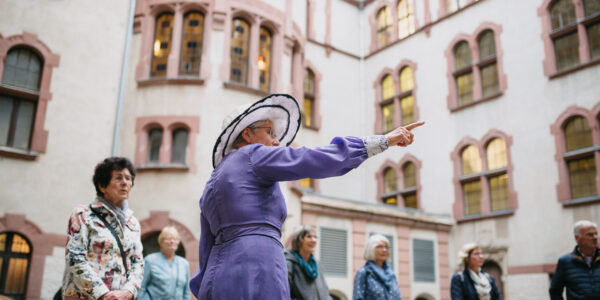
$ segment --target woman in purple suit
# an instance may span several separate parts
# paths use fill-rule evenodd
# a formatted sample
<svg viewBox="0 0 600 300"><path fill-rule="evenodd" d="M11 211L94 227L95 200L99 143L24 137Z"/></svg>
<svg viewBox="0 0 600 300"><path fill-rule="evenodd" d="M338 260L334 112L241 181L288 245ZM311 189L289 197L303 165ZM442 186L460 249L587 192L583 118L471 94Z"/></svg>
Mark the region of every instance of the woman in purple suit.
<svg viewBox="0 0 600 300"><path fill-rule="evenodd" d="M329 145L315 148L295 148L287 147L293 140L301 124L300 112L296 100L288 95L275 94L263 99L249 106L235 111L223 121L224 130L218 138L213 151L213 172L200 199L201 217L201 236L199 248L199 267L190 282L191 291L199 299L288 299L290 295L283 247L280 241L282 225L287 215L285 201L277 183L305 178L322 178L342 175L357 167L368 158L387 149L389 145L407 146L413 142L413 135L410 130L425 123L421 122L396 129L384 136L334 138Z"/></svg>

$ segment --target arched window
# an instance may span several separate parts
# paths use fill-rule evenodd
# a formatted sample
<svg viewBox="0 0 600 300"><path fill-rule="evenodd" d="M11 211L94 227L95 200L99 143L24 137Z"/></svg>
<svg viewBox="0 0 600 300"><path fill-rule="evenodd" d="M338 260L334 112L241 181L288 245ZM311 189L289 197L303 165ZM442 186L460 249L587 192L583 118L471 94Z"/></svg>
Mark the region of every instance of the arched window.
<svg viewBox="0 0 600 300"><path fill-rule="evenodd" d="M231 68L230 81L242 84L247 85L248 69L248 61L249 39L250 34L249 29L249 23L243 19L239 18L234 18L233 22L231 39L230 60Z"/></svg>
<svg viewBox="0 0 600 300"><path fill-rule="evenodd" d="M596 173L596 165L593 151L589 149L593 144L591 130L587 121L584 117L576 116L568 120L563 127L567 151L566 155L567 161L570 184L571 195L573 199L598 195L595 181ZM579 155L569 155L574 151L581 152Z"/></svg>
<svg viewBox="0 0 600 300"><path fill-rule="evenodd" d="M168 58L172 47L172 33L174 24L173 23L174 15L171 13L162 13L156 17L155 32L155 36L153 46L153 53L151 73L151 77L165 77L167 73Z"/></svg>
<svg viewBox="0 0 600 300"><path fill-rule="evenodd" d="M15 47L9 51L5 60L2 82L7 88L5 92L0 93L0 146L10 147L25 150L29 150L31 144L31 140L40 87L40 80L43 63L41 58L33 51L24 47ZM25 92L18 92L17 89L25 89ZM18 88L13 91L12 87Z"/></svg>
<svg viewBox="0 0 600 300"><path fill-rule="evenodd" d="M566 69L576 65L579 63L579 52L578 54L579 43L575 10L572 0L558 0L550 7L551 17L552 31L556 33L552 35L556 60L557 71Z"/></svg>
<svg viewBox="0 0 600 300"><path fill-rule="evenodd" d="M390 43L392 36L392 18L390 9L388 7L384 7L379 10L376 17L377 21L377 46L382 47Z"/></svg>
<svg viewBox="0 0 600 300"><path fill-rule="evenodd" d="M270 31L265 27L260 27L259 40L259 54L258 58L259 80L259 89L268 93L270 85L271 55L272 35Z"/></svg>
<svg viewBox="0 0 600 300"><path fill-rule="evenodd" d="M496 55L496 49L493 30L486 30L478 37L479 55L480 61L478 65L480 69L482 90L482 94L483 98L493 95L499 91L498 73Z"/></svg>
<svg viewBox="0 0 600 300"><path fill-rule="evenodd" d="M472 60L470 49L468 44L465 40L456 45L454 50L455 62L455 68L454 75L457 87L458 97L458 105L464 105L473 102L473 76L471 64Z"/></svg>
<svg viewBox="0 0 600 300"><path fill-rule="evenodd" d="M411 68L407 66L402 69L400 73L400 103L402 116L401 120L401 124L404 125L414 122L414 103L413 92L412 92L414 84L413 77L413 73Z"/></svg>
<svg viewBox="0 0 600 300"><path fill-rule="evenodd" d="M172 138L172 144L173 142L172 148L171 163L177 163L186 164L186 151L188 143L188 129L180 128L173 131ZM160 144L159 147L160 149Z"/></svg>
<svg viewBox="0 0 600 300"><path fill-rule="evenodd" d="M150 254L160 251L160 246L158 242L158 238L160 234L160 231L155 231L157 232L150 233L144 236L142 240L143 250L143 255L144 257ZM182 243L180 243L175 253L175 254L185 258L186 253Z"/></svg>
<svg viewBox="0 0 600 300"><path fill-rule="evenodd" d="M402 168L404 183L403 191L402 195L404 202L404 207L416 209L418 208L417 200L416 181L416 169L415 164L411 162L406 162Z"/></svg>
<svg viewBox="0 0 600 300"><path fill-rule="evenodd" d="M315 75L310 69L306 69L306 75L304 79L304 95L303 116L303 120L304 126L309 127L313 126L314 116L315 91Z"/></svg>
<svg viewBox="0 0 600 300"><path fill-rule="evenodd" d="M488 170L496 172L492 175L488 176L488 182L490 190L491 211L497 211L509 209L508 177L506 170L507 163L506 150L506 145L503 139L498 138L494 138L488 145L486 150L487 154L487 158Z"/></svg>
<svg viewBox="0 0 600 300"><path fill-rule="evenodd" d="M411 4L409 4L409 0L400 0L397 5L398 19L398 36L400 39L405 37L415 32L414 23L414 19L413 8Z"/></svg>
<svg viewBox="0 0 600 300"><path fill-rule="evenodd" d="M388 194L396 192L398 190L397 183L397 178L396 173L394 169L389 167L383 171L384 185L384 194L388 195ZM391 195L387 196L384 196L383 202L386 204L395 205L397 204L397 199L396 195Z"/></svg>
<svg viewBox="0 0 600 300"><path fill-rule="evenodd" d="M159 162L160 150L162 142L163 129L156 128L154 129L153 129L148 132L149 140L149 146L148 163L157 163Z"/></svg>
<svg viewBox="0 0 600 300"><path fill-rule="evenodd" d="M388 132L395 128L394 120L395 112L395 108L394 97L396 94L393 77L390 75L386 75L383 79L381 84L382 88L382 96L383 98L380 104L382 113L383 121L383 132Z"/></svg>
<svg viewBox="0 0 600 300"><path fill-rule="evenodd" d="M14 299L25 299L28 275L31 259L31 245L25 237L13 232L4 232L0 234L0 295L8 296Z"/></svg>
<svg viewBox="0 0 600 300"><path fill-rule="evenodd" d="M183 35L181 47L180 62L179 75L195 76L199 76L202 51L204 20L204 15L200 12L192 11L185 14L183 24Z"/></svg>
<svg viewBox="0 0 600 300"><path fill-rule="evenodd" d="M463 191L464 204L465 210L465 215L481 214L481 199L482 191L481 182L478 176L464 176L474 174L481 172L481 161L477 147L470 145L465 147L461 154L463 177L466 177L461 183Z"/></svg>

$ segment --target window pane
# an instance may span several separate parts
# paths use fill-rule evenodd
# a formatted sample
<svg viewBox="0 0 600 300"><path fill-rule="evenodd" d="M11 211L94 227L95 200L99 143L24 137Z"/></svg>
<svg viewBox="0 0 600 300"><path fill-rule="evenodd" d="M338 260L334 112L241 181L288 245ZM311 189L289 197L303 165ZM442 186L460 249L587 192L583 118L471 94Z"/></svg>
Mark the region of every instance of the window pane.
<svg viewBox="0 0 600 300"><path fill-rule="evenodd" d="M494 36L493 32L490 30L486 30L485 32L480 35L479 42L479 46L480 60L483 60L492 56L496 55L495 43Z"/></svg>
<svg viewBox="0 0 600 300"><path fill-rule="evenodd" d="M397 179L395 171L391 168L388 168L384 170L384 193L390 193L398 190L397 185Z"/></svg>
<svg viewBox="0 0 600 300"><path fill-rule="evenodd" d="M595 180L596 172L595 160L593 156L575 160L568 162L569 173L572 197L577 198L597 195Z"/></svg>
<svg viewBox="0 0 600 300"><path fill-rule="evenodd" d="M414 85L412 69L409 67L404 67L400 73L400 92L404 92L412 90Z"/></svg>
<svg viewBox="0 0 600 300"><path fill-rule="evenodd" d="M408 0L402 0L398 2L397 10L398 12L398 30L399 38L402 38L414 33L415 29L414 28L414 18L412 5L410 4Z"/></svg>
<svg viewBox="0 0 600 300"><path fill-rule="evenodd" d="M185 15L183 23L183 35L181 47L180 66L179 75L199 75L202 50L204 19L203 13L198 12L190 12Z"/></svg>
<svg viewBox="0 0 600 300"><path fill-rule="evenodd" d="M465 105L473 101L472 95L473 83L473 76L472 72L466 73L468 74L461 75L456 78L458 93L458 105Z"/></svg>
<svg viewBox="0 0 600 300"><path fill-rule="evenodd" d="M482 86L482 91L483 97L491 96L497 93L499 89L498 76L497 65L498 64L494 63L481 68Z"/></svg>
<svg viewBox="0 0 600 300"><path fill-rule="evenodd" d="M418 209L417 202L417 197L415 193L411 194L403 195L404 201L404 207L416 209Z"/></svg>
<svg viewBox="0 0 600 300"><path fill-rule="evenodd" d="M481 181L473 181L475 182L463 183L463 190L465 206L465 215L469 215L480 214L481 212L480 204L481 200Z"/></svg>
<svg viewBox="0 0 600 300"><path fill-rule="evenodd" d="M390 75L386 75L382 81L382 93L383 99L389 99L395 96L396 93L395 88L393 77Z"/></svg>
<svg viewBox="0 0 600 300"><path fill-rule="evenodd" d="M155 30L155 38L153 46L153 53L151 75L153 77L162 77L166 76L168 59L171 49L171 43L173 27L173 14L169 13L159 15L156 19Z"/></svg>
<svg viewBox="0 0 600 300"><path fill-rule="evenodd" d="M481 162L478 150L474 145L468 145L463 151L461 155L462 161L463 175L466 175L481 172L482 169Z"/></svg>
<svg viewBox="0 0 600 300"><path fill-rule="evenodd" d="M300 186L303 188L313 188L313 182L311 178L304 178L300 180Z"/></svg>
<svg viewBox="0 0 600 300"><path fill-rule="evenodd" d="M456 70L458 70L467 67L471 65L472 61L470 50L468 43L464 41L462 41L456 46L455 51L455 66Z"/></svg>
<svg viewBox="0 0 600 300"><path fill-rule="evenodd" d="M258 64L258 68L260 73L259 80L259 88L264 91L269 91L270 81L271 52L272 35L268 29L262 26L260 29L259 51Z"/></svg>
<svg viewBox="0 0 600 300"><path fill-rule="evenodd" d="M414 281L419 282L435 282L435 268L436 262L434 248L434 242L430 240L413 239L413 265Z"/></svg>
<svg viewBox="0 0 600 300"><path fill-rule="evenodd" d="M394 102L390 103L382 106L383 122L383 132L387 132L393 129L394 129Z"/></svg>
<svg viewBox="0 0 600 300"><path fill-rule="evenodd" d="M403 167L404 187L405 188L413 187L416 186L416 168L414 163L408 162L410 163L406 163Z"/></svg>
<svg viewBox="0 0 600 300"><path fill-rule="evenodd" d="M502 168L507 166L506 146L504 140L499 138L495 138L488 144L487 149L487 157L488 169L491 170Z"/></svg>
<svg viewBox="0 0 600 300"><path fill-rule="evenodd" d="M29 89L32 90L39 90L39 83L41 72L41 60L39 56L29 49L23 48L16 48L9 51L5 63L5 67L2 80L2 83Z"/></svg>
<svg viewBox="0 0 600 300"><path fill-rule="evenodd" d="M600 22L587 27L587 31L589 43L591 59L595 59L600 58ZM596 2L600 3L600 0Z"/></svg>
<svg viewBox="0 0 600 300"><path fill-rule="evenodd" d="M392 22L391 13L388 7L384 7L378 12L377 17L377 35L378 47L384 46L391 42L392 30Z"/></svg>
<svg viewBox="0 0 600 300"><path fill-rule="evenodd" d="M25 286L28 264L28 258L11 258L8 262L8 268L7 273L6 284L4 289L4 293L9 294L24 294L25 290Z"/></svg>
<svg viewBox="0 0 600 300"><path fill-rule="evenodd" d="M570 151L593 146L592 134L589 125L587 121L584 117L577 116L570 119L566 124L564 128L564 131L566 139L566 143L567 151Z"/></svg>
<svg viewBox="0 0 600 300"><path fill-rule="evenodd" d="M596 15L594 14L600 13L600 1L598 0L584 0L585 13L586 17L589 16Z"/></svg>
<svg viewBox="0 0 600 300"><path fill-rule="evenodd" d="M414 103L412 95L401 99L401 101L402 125L406 125L411 123L414 122L414 118L413 111Z"/></svg>
<svg viewBox="0 0 600 300"><path fill-rule="evenodd" d="M23 238L19 235L15 234L13 236L11 248L11 252L16 253L30 254L30 250L29 243Z"/></svg>
<svg viewBox="0 0 600 300"><path fill-rule="evenodd" d="M578 52L579 42L578 38L577 31L562 36L554 40L554 47L556 59L557 67L557 71L563 70L576 65L579 63L579 57Z"/></svg>
<svg viewBox="0 0 600 300"><path fill-rule="evenodd" d="M29 149L30 141L34 118L35 110L35 103L30 101L21 100L19 102L17 118L16 123L16 127L14 131L13 147L25 150Z"/></svg>
<svg viewBox="0 0 600 300"><path fill-rule="evenodd" d="M310 69L306 69L306 76L304 80L304 93L314 95L314 74Z"/></svg>
<svg viewBox="0 0 600 300"><path fill-rule="evenodd" d="M155 162L155 163L159 161L159 157L160 149L162 141L162 133L163 133L161 129L154 129L149 132L149 145L150 143L148 162Z"/></svg>
<svg viewBox="0 0 600 300"><path fill-rule="evenodd" d="M573 5L572 0L559 0L554 2L556 3L551 7L551 17L552 29L555 30L563 27L570 24L574 23L576 20L575 10Z"/></svg>
<svg viewBox="0 0 600 300"><path fill-rule="evenodd" d="M313 124L313 99L305 97L304 99L303 114L304 125L307 126L312 126Z"/></svg>
<svg viewBox="0 0 600 300"><path fill-rule="evenodd" d="M492 177L489 180L490 191L491 205L491 210L493 211L504 210L509 208L508 185L508 178L507 174L503 174L503 175Z"/></svg>
<svg viewBox="0 0 600 300"><path fill-rule="evenodd" d="M396 196L392 196L385 198L383 201L384 204L391 205L397 205L397 200Z"/></svg>
<svg viewBox="0 0 600 300"><path fill-rule="evenodd" d="M173 132L173 146L172 151L173 151L172 155L171 162L181 163L186 164L186 152L188 141L188 131L184 129L178 129Z"/></svg>
<svg viewBox="0 0 600 300"><path fill-rule="evenodd" d="M6 233L2 233L1 235L0 233L0 251L5 251L6 245L6 239L7 235ZM0 269L1 271L1 267Z"/></svg>
<svg viewBox="0 0 600 300"><path fill-rule="evenodd" d="M233 20L232 29L230 56L231 71L230 78L231 81L243 84L247 84L248 60L249 32L249 24L242 19L238 18Z"/></svg>
<svg viewBox="0 0 600 300"><path fill-rule="evenodd" d="M0 146L8 146L8 139L11 121L13 109L13 99L2 95L0 95Z"/></svg>

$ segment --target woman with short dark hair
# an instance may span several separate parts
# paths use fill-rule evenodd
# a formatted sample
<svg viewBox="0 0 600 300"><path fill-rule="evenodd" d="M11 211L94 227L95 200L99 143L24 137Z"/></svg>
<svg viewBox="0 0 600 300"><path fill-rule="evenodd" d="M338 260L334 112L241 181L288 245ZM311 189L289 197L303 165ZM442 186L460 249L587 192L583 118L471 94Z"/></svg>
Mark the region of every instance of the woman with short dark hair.
<svg viewBox="0 0 600 300"><path fill-rule="evenodd" d="M101 299L105 300L122 299L134 299L142 282L143 268L142 246L140 238L140 224L128 207L127 200L136 175L136 171L129 159L122 157L111 157L105 159L96 166L93 178L93 183L96 190L97 196L89 205L78 205L70 216L68 228L68 242L66 248L66 264L62 292L65 299Z"/></svg>

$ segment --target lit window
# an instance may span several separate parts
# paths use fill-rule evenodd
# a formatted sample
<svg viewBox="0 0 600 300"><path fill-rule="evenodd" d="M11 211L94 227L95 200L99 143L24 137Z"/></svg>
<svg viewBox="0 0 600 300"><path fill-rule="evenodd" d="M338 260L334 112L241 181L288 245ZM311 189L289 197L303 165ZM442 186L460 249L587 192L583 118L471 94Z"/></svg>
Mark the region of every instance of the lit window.
<svg viewBox="0 0 600 300"><path fill-rule="evenodd" d="M473 102L473 75L471 65L472 62L470 49L467 42L464 41L457 44L454 51L455 57L455 70L454 74L456 82L458 94L458 105L464 105Z"/></svg>
<svg viewBox="0 0 600 300"><path fill-rule="evenodd" d="M408 67L404 67L400 73L400 103L402 115L401 121L401 125L406 125L414 122L414 102L412 90L414 85L412 68Z"/></svg>
<svg viewBox="0 0 600 300"><path fill-rule="evenodd" d="M304 126L309 127L314 126L314 114L315 92L315 75L310 69L306 69L306 75L304 79L304 97L303 114L303 118Z"/></svg>
<svg viewBox="0 0 600 300"><path fill-rule="evenodd" d="M479 51L480 61L479 65L480 69L482 85L482 93L483 97L488 97L498 92L499 88L496 55L496 48L494 38L494 33L490 30L485 30L479 37Z"/></svg>
<svg viewBox="0 0 600 300"><path fill-rule="evenodd" d="M377 14L377 46L380 47L387 45L391 42L392 34L392 20L391 13L388 7L383 7Z"/></svg>
<svg viewBox="0 0 600 300"><path fill-rule="evenodd" d="M593 146L592 133L588 123L586 119L580 116L576 116L568 120L564 127L564 132L566 147L568 152L575 151L582 152L575 155L566 155L570 184L571 194L572 198L579 198L593 196L597 195L597 191L595 179L596 177L596 168L594 152L591 148Z"/></svg>
<svg viewBox="0 0 600 300"><path fill-rule="evenodd" d="M409 4L409 0L400 0L397 7L398 15L398 32L399 38L403 38L415 32L414 23L414 19L413 8L411 4Z"/></svg>
<svg viewBox="0 0 600 300"><path fill-rule="evenodd" d="M270 81L271 55L272 33L265 27L260 27L259 52L258 60L259 80L259 88L267 93L269 91Z"/></svg>
<svg viewBox="0 0 600 300"><path fill-rule="evenodd" d="M30 268L31 256L31 244L22 236L13 232L0 233L0 274L3 274L0 278L0 294L15 299L25 299L25 295L27 288L27 284L28 272Z"/></svg>
<svg viewBox="0 0 600 300"><path fill-rule="evenodd" d="M164 13L157 16L155 27L155 36L153 46L153 55L152 62L151 77L165 77L167 74L168 59L171 49L173 25L173 21L174 15L171 13Z"/></svg>
<svg viewBox="0 0 600 300"><path fill-rule="evenodd" d="M234 18L232 24L231 49L230 54L231 68L230 81L246 85L247 84L248 68L248 63L249 31L249 23L240 18Z"/></svg>
<svg viewBox="0 0 600 300"><path fill-rule="evenodd" d="M417 202L416 179L416 167L414 163L410 162L404 164L402 169L404 180L404 192L402 193L402 197L404 200L404 207L416 209L418 208Z"/></svg>
<svg viewBox="0 0 600 300"><path fill-rule="evenodd" d="M183 27L183 35L181 49L179 74L182 75L198 76L200 73L200 66L202 51L204 20L204 15L199 12L189 12L184 16Z"/></svg>

